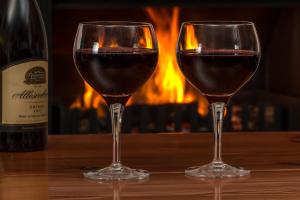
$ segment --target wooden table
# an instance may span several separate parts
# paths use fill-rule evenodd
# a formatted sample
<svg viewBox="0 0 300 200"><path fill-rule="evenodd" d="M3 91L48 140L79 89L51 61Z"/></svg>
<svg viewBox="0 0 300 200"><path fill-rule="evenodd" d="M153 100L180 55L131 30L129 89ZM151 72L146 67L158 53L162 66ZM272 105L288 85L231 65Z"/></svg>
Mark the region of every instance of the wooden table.
<svg viewBox="0 0 300 200"><path fill-rule="evenodd" d="M88 167L103 167L109 164L111 159L111 135L49 136L49 151L26 153L0 153L0 200L42 200L46 199L65 200L99 200L112 199L116 200L157 199L192 200L196 199L235 200L261 199L280 200L300 200L300 133L280 133L225 133L223 139L223 160L235 166L241 166L252 170L251 176L240 179L214 180L197 180L186 178L183 172L186 167L208 163L212 157L212 134L163 134L125 135L121 138L123 142L122 149L123 163L132 167L146 169L151 171L151 179L140 182L120 182L98 183L84 179L82 175L83 170Z"/></svg>

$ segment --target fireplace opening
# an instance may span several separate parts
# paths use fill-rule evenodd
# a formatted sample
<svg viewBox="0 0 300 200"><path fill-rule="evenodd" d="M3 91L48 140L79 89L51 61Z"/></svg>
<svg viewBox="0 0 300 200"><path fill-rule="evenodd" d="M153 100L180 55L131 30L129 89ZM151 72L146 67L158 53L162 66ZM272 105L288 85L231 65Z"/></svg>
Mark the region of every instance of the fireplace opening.
<svg viewBox="0 0 300 200"><path fill-rule="evenodd" d="M300 61L297 57L299 39L297 39L297 34L300 30L297 25L300 21L300 6L276 6L254 5L250 6L242 5L218 5L210 6L196 5L181 7L177 5L165 7L161 6L155 6L107 7L99 4L77 3L54 3L53 12L53 106L51 132L59 134L96 133L109 133L111 128L109 114L102 97L80 78L73 63L72 51L74 39L78 24L82 21L103 21L107 20L138 21L145 21L153 24L157 35L159 46L159 59L156 71L150 80L130 98L124 116L123 132L128 133L175 132L204 132L212 130L208 101L186 81L178 67L175 54L176 44L181 22L192 20L239 20L252 21L256 24L262 47L262 60L258 71L250 82L232 98L226 112L225 131L263 131L300 130L297 120L300 103L300 82L297 84L297 65L300 65ZM193 37L189 40L193 44Z"/></svg>

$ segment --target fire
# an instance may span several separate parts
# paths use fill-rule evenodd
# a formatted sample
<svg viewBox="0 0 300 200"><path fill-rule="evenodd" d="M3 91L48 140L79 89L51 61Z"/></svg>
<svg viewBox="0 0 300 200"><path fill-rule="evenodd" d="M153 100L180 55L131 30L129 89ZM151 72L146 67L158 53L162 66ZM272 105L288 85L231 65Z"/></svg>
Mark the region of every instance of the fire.
<svg viewBox="0 0 300 200"><path fill-rule="evenodd" d="M103 47L105 42L105 34L101 34L98 40L97 49L97 51L99 47ZM107 42L110 44L106 45L111 48L113 48L118 47L118 43L115 38L113 38Z"/></svg>
<svg viewBox="0 0 300 200"><path fill-rule="evenodd" d="M191 96L188 98L184 98L185 94L185 80L179 69L176 61L176 57L175 53L177 37L179 28L178 23L179 12L179 8L175 7L172 12L172 17L164 10L159 10L150 8L146 8L146 11L150 17L153 21L156 29L156 33L158 41L159 51L159 56L158 65L155 73L151 79L133 96L133 99L136 99L135 103L155 104L178 103L187 103L191 102L196 99ZM189 102L185 101L188 99Z"/></svg>
<svg viewBox="0 0 300 200"><path fill-rule="evenodd" d="M146 48L151 48L153 47L152 40L148 38L151 38L151 33L149 29L147 28L143 28L144 37L141 37L139 41L139 46Z"/></svg>
<svg viewBox="0 0 300 200"><path fill-rule="evenodd" d="M177 64L176 57L176 46L179 30L179 13L180 11L178 7L173 7L171 16L167 9L160 9L146 8L146 12L154 23L159 47L159 58L157 68L153 75L142 88L135 93L129 101L127 105L136 104L147 104L154 105L172 103L189 103L198 101L198 113L202 116L206 116L208 112L208 103L206 99L188 85ZM75 102L71 106L71 108L82 108L86 109L93 108L98 109L102 103L104 105L104 101L85 81L85 92L83 97L78 97ZM189 49L197 49L198 43L193 26L188 26L186 35L187 47ZM145 48L151 48L152 46L151 33L149 29L144 29L144 36L138 41L138 45ZM98 46L100 47L104 46L105 40L105 35L102 35L98 41ZM109 41L109 47L117 47L118 45L117 41ZM98 111L102 117L105 111Z"/></svg>
<svg viewBox="0 0 300 200"><path fill-rule="evenodd" d="M176 54L175 50L179 31L179 8L175 7L172 11L172 15L170 16L166 9L160 9L146 8L146 11L154 23L159 47L159 57L157 69L153 76L133 97L132 102L136 103L151 104L181 103L190 103L198 100L199 104L198 108L198 112L202 117L208 114L208 101L203 97L198 95L199 92L187 90L187 85L185 79L180 70L176 60ZM198 43L193 26L188 26L186 37L188 48L191 49L197 48Z"/></svg>
<svg viewBox="0 0 300 200"><path fill-rule="evenodd" d="M83 98L79 97L77 97L75 101L71 104L70 108L73 109L80 109L87 110L93 108L97 110L97 113L99 118L103 118L105 116L105 112L102 106L100 105L103 105L105 103L103 98L94 90L93 89L88 83L84 81L85 90L84 91Z"/></svg>
<svg viewBox="0 0 300 200"><path fill-rule="evenodd" d="M198 49L198 41L195 35L195 33L194 26L190 25L187 25L186 30L185 38L186 44L186 49Z"/></svg>

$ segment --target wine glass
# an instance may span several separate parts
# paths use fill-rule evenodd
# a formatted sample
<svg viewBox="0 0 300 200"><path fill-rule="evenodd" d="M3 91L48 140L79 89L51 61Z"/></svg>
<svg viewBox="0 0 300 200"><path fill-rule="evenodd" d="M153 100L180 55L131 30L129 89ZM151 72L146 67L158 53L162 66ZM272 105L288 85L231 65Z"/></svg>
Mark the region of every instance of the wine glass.
<svg viewBox="0 0 300 200"><path fill-rule="evenodd" d="M122 118L122 114L126 103L131 95L148 80L154 71L158 60L158 48L156 36L152 25L148 23L116 21L100 22L88 22L80 23L78 29L74 45L74 52L73 52L75 64L82 78L87 82L100 94L101 94L110 110L112 124L113 140L113 153L111 165L105 168L97 170L85 172L84 176L89 179L96 180L113 180L136 179L143 179L149 177L149 172L138 169L132 169L121 164L120 155L120 134Z"/></svg>
<svg viewBox="0 0 300 200"><path fill-rule="evenodd" d="M185 172L187 176L208 178L237 177L248 175L251 171L240 168L237 168L224 163L221 157L221 145L222 125L225 107L229 100L254 74L257 70L260 58L260 46L258 37L254 23L242 21L195 21L193 22L186 22L182 24L179 37L177 44L177 60L181 70L187 80L207 98L210 104L213 119L214 135L214 157L212 162L203 166L189 167Z"/></svg>

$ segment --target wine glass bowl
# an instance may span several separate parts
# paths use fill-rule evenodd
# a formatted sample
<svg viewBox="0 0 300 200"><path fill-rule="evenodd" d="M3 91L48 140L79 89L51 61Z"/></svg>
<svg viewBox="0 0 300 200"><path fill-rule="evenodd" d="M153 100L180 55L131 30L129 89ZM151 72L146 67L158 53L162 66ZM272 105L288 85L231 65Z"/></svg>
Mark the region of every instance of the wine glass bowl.
<svg viewBox="0 0 300 200"><path fill-rule="evenodd" d="M254 74L258 66L260 55L260 48L257 34L253 22L233 21L229 22L225 21L204 21L202 22L187 22L182 25L177 47L177 56L179 65L183 73L190 83L196 87L206 97L213 102L217 99L225 102L245 84Z"/></svg>
<svg viewBox="0 0 300 200"><path fill-rule="evenodd" d="M125 105L131 95L148 80L154 71L158 60L158 49L156 36L152 25L147 23L114 21L116 22L86 22L79 25L74 44L74 62L82 78L88 83L102 96L109 107L111 113L113 137L113 160L111 165L103 169L93 171L85 172L84 176L90 179L99 180L142 179L149 177L149 172L142 170L132 169L121 164L120 155L120 134L122 115Z"/></svg>
<svg viewBox="0 0 300 200"><path fill-rule="evenodd" d="M206 165L202 166L191 167L186 170L186 175L197 177L233 177L244 176L250 173L250 171L236 168L224 163L221 158L221 138L223 118L225 107L231 97L253 76L257 69L260 58L260 45L255 27L252 22L238 21L196 21L194 22L186 22L182 24L177 45L177 61L182 72L186 78L200 93L206 97L211 105L211 109L213 117L214 127L214 158L212 162Z"/></svg>
<svg viewBox="0 0 300 200"><path fill-rule="evenodd" d="M156 39L153 28L151 24L134 22L86 22L80 24L78 29L77 38L74 47L74 59L78 70L82 77L99 93L105 98L107 103L110 104L114 102L118 99L128 99L141 85L145 83L152 74L157 63L158 51Z"/></svg>

